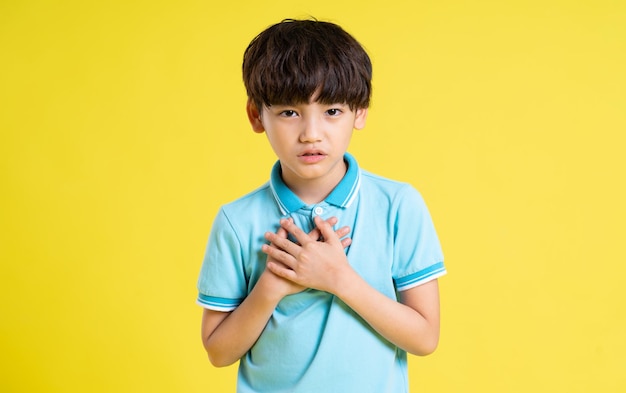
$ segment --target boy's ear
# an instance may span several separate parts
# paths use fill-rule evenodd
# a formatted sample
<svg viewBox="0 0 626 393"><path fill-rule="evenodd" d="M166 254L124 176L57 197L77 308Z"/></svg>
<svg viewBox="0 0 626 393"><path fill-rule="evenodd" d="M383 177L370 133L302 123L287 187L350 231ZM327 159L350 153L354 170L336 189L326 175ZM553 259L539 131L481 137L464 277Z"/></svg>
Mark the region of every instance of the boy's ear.
<svg viewBox="0 0 626 393"><path fill-rule="evenodd" d="M248 99L246 106L246 110L248 117L250 123L254 132L261 133L265 131L264 127L261 120L261 115L259 110L252 100Z"/></svg>
<svg viewBox="0 0 626 393"><path fill-rule="evenodd" d="M359 130L364 128L365 127L368 110L368 108L361 108L356 110L356 114L354 124L354 129L355 129Z"/></svg>

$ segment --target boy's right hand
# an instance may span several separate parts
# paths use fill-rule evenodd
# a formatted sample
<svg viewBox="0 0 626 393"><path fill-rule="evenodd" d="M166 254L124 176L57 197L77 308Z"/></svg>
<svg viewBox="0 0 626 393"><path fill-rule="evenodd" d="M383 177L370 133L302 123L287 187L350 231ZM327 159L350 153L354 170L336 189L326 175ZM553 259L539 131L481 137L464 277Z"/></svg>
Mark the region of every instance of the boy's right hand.
<svg viewBox="0 0 626 393"><path fill-rule="evenodd" d="M306 288L291 281L283 278L276 275L266 268L260 277L260 281L264 281L266 288L271 288L281 299L286 296L300 292L306 289ZM336 234L342 239L342 244L346 249L351 243L351 238L347 237L343 238L350 232L350 227L343 227L336 230ZM316 228L307 234L313 240L318 240L320 237L319 229ZM285 239L287 238L287 231L280 226L276 234ZM334 226L338 220L336 217L329 217L326 221L329 225ZM266 262L271 262L283 265L268 255ZM270 247L276 247L274 244L270 243Z"/></svg>

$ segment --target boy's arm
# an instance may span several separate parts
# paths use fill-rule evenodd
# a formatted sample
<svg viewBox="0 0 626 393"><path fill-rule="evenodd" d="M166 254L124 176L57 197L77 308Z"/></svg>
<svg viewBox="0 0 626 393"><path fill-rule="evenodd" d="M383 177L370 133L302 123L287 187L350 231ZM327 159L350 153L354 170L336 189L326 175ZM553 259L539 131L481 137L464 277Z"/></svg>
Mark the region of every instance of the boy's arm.
<svg viewBox="0 0 626 393"><path fill-rule="evenodd" d="M304 237L303 231L290 221L283 220L280 224L300 242L295 244L287 239L279 239L273 234L267 233L266 238L273 244L262 248L272 259L268 259L268 269L277 275L304 286L326 291L335 294L372 326L375 330L392 343L412 354L425 355L432 353L437 347L439 336L439 294L437 280L433 280L422 285L403 291L399 302L384 295L371 286L352 269L343 250L338 244L339 240L330 227L316 216L316 223L325 241L316 241Z"/></svg>
<svg viewBox="0 0 626 393"><path fill-rule="evenodd" d="M438 281L436 279L405 291L400 292L400 303L384 295L376 290L355 273L353 277L346 280L345 286L337 295L350 307L372 326L376 331L399 347L410 353L423 356L434 352L438 344L440 321Z"/></svg>
<svg viewBox="0 0 626 393"><path fill-rule="evenodd" d="M241 358L253 345L261 334L277 305L284 296L302 291L305 287L280 277L265 269L255 286L241 304L234 310L230 312L224 312L205 309L203 313L201 332L203 344L212 364L219 367L231 365ZM347 227L343 227L334 232L331 227L337 223L336 217L331 217L326 221L332 233L339 238L346 236L351 230ZM311 239L317 239L321 236L319 229L315 229L308 234L304 235ZM286 239L287 231L280 227L276 234L277 238ZM347 237L339 241L342 248L348 247L352 240ZM268 263L281 264L268 256Z"/></svg>
<svg viewBox="0 0 626 393"><path fill-rule="evenodd" d="M266 270L250 293L238 307L230 313L204 309L201 329L203 344L211 362L214 366L221 367L231 365L241 358L252 346L261 334L278 303L283 297L270 282L279 278L275 276L271 278L272 273Z"/></svg>

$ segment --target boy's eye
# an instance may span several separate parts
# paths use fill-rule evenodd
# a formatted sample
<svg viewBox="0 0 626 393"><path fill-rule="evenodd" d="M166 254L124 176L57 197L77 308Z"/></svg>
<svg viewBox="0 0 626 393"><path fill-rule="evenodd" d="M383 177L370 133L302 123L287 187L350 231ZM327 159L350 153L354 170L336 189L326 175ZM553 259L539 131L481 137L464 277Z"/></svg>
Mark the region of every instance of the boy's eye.
<svg viewBox="0 0 626 393"><path fill-rule="evenodd" d="M340 109L336 108L331 108L326 111L327 114L331 116L336 116L342 113L342 111Z"/></svg>
<svg viewBox="0 0 626 393"><path fill-rule="evenodd" d="M297 116L297 112L296 112L293 110L285 110L280 113L280 116L287 117L292 117Z"/></svg>

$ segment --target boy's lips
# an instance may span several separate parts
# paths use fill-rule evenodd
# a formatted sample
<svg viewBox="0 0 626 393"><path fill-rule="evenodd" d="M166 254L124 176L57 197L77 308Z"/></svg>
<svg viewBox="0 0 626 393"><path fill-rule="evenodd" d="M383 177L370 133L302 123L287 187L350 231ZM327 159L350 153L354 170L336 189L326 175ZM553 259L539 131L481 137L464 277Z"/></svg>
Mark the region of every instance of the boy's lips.
<svg viewBox="0 0 626 393"><path fill-rule="evenodd" d="M311 150L303 152L297 156L302 161L306 163L316 163L322 160L326 157L326 154L321 151L315 150Z"/></svg>

